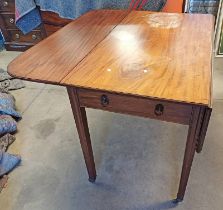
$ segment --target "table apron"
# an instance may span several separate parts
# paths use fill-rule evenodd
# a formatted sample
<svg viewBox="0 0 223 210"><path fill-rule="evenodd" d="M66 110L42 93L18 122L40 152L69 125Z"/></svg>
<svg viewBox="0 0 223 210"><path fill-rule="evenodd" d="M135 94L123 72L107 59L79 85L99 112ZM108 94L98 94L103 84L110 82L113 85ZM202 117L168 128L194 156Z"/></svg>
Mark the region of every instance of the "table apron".
<svg viewBox="0 0 223 210"><path fill-rule="evenodd" d="M84 107L104 110L113 112L120 113L149 118L170 122L188 125L190 120L193 105L191 104L178 103L169 101L159 100L128 95L124 94L120 94L103 91L78 88L77 90L80 106Z"/></svg>

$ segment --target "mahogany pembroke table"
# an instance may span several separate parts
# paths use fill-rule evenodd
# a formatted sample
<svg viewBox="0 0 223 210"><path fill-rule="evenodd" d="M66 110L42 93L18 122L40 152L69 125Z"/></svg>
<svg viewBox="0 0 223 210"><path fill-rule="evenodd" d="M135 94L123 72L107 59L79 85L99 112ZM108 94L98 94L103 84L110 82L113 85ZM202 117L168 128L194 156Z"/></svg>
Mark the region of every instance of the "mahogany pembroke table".
<svg viewBox="0 0 223 210"><path fill-rule="evenodd" d="M182 124L189 125L187 140L178 194L175 201L178 202L183 200L195 151L201 152L207 130L212 108L212 43L214 20L212 15L156 13L145 11L97 10L88 13L77 19L19 56L9 64L8 69L9 74L15 77L31 81L66 86L77 127L90 181L94 182L96 178L95 164L87 122L85 107L151 118L159 120Z"/></svg>

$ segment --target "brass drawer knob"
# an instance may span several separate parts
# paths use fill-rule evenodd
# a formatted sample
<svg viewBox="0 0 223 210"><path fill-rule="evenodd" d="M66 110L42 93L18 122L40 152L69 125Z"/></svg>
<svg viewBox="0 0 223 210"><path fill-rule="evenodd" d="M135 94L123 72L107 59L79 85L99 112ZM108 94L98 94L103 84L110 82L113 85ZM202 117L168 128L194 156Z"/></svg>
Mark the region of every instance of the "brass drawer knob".
<svg viewBox="0 0 223 210"><path fill-rule="evenodd" d="M12 18L10 18L9 21L12 25L14 23L14 19Z"/></svg>
<svg viewBox="0 0 223 210"><path fill-rule="evenodd" d="M103 94L101 97L101 104L102 106L106 106L109 105L109 98L105 95Z"/></svg>
<svg viewBox="0 0 223 210"><path fill-rule="evenodd" d="M15 34L15 38L18 39L20 38L20 35L19 34Z"/></svg>
<svg viewBox="0 0 223 210"><path fill-rule="evenodd" d="M6 1L4 1L3 4L4 7L7 7L8 6L8 2Z"/></svg>
<svg viewBox="0 0 223 210"><path fill-rule="evenodd" d="M154 112L156 116L160 116L163 115L164 110L164 106L161 104L157 104L155 107L155 108Z"/></svg>
<svg viewBox="0 0 223 210"><path fill-rule="evenodd" d="M34 33L32 36L33 41L34 40L38 39L37 38L37 37Z"/></svg>

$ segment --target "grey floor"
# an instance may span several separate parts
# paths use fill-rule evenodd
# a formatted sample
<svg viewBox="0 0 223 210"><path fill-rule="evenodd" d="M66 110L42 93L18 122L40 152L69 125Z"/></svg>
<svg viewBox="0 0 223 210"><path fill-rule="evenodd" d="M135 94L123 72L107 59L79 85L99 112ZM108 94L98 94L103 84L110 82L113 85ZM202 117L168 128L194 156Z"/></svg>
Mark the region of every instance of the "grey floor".
<svg viewBox="0 0 223 210"><path fill-rule="evenodd" d="M17 108L23 115L23 119L19 122L16 142L10 147L9 152L22 155L22 164L10 174L7 187L0 195L0 210L161 210L166 209L187 210L223 210L223 68L221 59L216 59L214 73L214 108L203 152L195 157L189 182L184 202L176 206L171 203L171 199L175 198L178 187L187 132L187 126L180 125L124 115L116 114L88 109L87 111L98 176L95 184L89 183L74 121L65 89L60 87L26 82L27 87L13 92L17 102ZM19 53L7 52L0 52L0 67L5 68L10 61Z"/></svg>

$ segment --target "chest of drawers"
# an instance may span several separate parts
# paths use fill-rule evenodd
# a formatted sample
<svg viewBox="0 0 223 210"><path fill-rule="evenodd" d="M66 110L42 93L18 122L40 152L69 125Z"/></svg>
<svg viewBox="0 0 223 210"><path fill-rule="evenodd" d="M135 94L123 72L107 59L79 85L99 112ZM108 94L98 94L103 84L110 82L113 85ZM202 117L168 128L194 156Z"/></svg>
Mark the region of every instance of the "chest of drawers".
<svg viewBox="0 0 223 210"><path fill-rule="evenodd" d="M70 20L61 18L56 14L52 12L41 12L42 22L42 24L34 30L29 33L25 35L16 27L15 22L15 0L0 0L0 28L4 37L5 41L5 46L6 50L11 51L24 51L28 49L36 44L45 38L58 30L70 22L72 21Z"/></svg>
<svg viewBox="0 0 223 210"><path fill-rule="evenodd" d="M13 51L24 51L29 48L31 47L46 37L46 34L42 24L37 28L26 35L25 35L16 27L15 22L15 1L13 0L1 0L0 3L0 27L5 40L5 46L6 50Z"/></svg>

